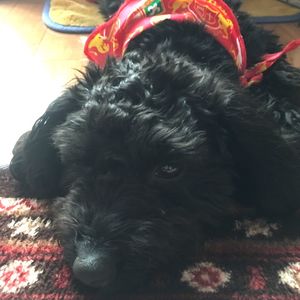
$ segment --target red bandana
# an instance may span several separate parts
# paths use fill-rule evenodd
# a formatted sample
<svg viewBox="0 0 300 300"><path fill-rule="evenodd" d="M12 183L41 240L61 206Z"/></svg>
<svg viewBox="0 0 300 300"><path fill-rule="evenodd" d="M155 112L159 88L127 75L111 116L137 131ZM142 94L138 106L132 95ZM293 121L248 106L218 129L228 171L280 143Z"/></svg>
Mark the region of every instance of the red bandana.
<svg viewBox="0 0 300 300"><path fill-rule="evenodd" d="M280 58L284 54L300 46L300 40L295 40L288 44L282 51L272 54L268 54L263 57L263 61L257 64L252 69L246 69L247 65L247 58L245 45L237 20L232 11L223 0L126 0L125 2L110 20L96 28L93 33L89 36L86 42L84 51L88 58L103 68L104 67L108 56L119 58L123 56L130 41L139 34L145 30L167 19L178 21L178 22L187 21L204 24L206 31L212 35L229 53L232 57L240 73L241 84L246 87L258 82L262 79L262 73Z"/></svg>

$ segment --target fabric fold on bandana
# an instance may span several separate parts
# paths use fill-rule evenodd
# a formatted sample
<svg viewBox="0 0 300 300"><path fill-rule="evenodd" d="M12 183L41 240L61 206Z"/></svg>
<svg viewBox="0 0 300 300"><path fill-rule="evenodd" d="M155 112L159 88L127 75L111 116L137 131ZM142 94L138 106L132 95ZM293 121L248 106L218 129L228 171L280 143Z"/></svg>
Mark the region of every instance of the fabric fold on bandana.
<svg viewBox="0 0 300 300"><path fill-rule="evenodd" d="M139 34L144 31L167 19L179 22L188 21L195 23L200 23L204 25L206 30L218 40L227 50L233 58L239 70L243 72L247 63L244 42L239 30L237 21L230 8L222 1L192 0L127 0L109 21L99 26L89 37L85 46L85 54L93 61L102 67L104 66L108 56L119 58L123 56L130 41Z"/></svg>
<svg viewBox="0 0 300 300"><path fill-rule="evenodd" d="M260 81L262 77L262 72L269 67L284 54L292 49L299 46L300 40L294 42L292 46L288 46L278 53L272 54L269 58L266 54L263 61L247 71L247 57L245 44L236 18L229 6L222 0L126 0L123 4L111 19L105 23L97 27L88 38L85 45L84 51L88 58L102 68L104 67L108 57L120 58L124 55L130 41L142 32L165 20L173 20L179 22L185 21L203 24L206 31L210 34L226 49L233 59L241 76L240 77L242 86L247 87Z"/></svg>

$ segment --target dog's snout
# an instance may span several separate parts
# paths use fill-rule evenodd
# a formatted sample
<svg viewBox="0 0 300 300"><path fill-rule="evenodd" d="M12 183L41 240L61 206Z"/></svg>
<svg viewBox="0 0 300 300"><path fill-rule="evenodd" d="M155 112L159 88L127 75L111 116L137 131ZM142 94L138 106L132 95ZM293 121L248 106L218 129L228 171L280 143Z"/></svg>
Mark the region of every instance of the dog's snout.
<svg viewBox="0 0 300 300"><path fill-rule="evenodd" d="M109 285L114 279L116 274L116 268L114 260L110 257L106 257L95 254L90 254L83 257L77 257L74 262L72 267L75 277L86 285L94 287L105 287Z"/></svg>

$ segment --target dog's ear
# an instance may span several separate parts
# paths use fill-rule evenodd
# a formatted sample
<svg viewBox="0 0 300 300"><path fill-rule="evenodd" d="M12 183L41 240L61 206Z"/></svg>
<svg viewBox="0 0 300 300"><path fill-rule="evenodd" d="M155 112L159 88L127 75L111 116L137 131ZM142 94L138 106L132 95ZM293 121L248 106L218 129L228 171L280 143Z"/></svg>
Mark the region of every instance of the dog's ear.
<svg viewBox="0 0 300 300"><path fill-rule="evenodd" d="M31 131L22 135L13 150L13 157L10 163L10 170L12 174L22 185L23 192L27 195L37 197L49 197L56 196L59 192L60 165L60 161L58 157L57 152L52 143L51 136L53 129L64 121L67 115L78 108L78 103L72 92L69 90L51 104L46 111L35 123Z"/></svg>
<svg viewBox="0 0 300 300"><path fill-rule="evenodd" d="M220 122L226 133L226 143L235 165L237 176L237 184L239 187L239 196L241 199L260 206L267 213L288 213L300 207L300 165L299 140L297 149L296 142L291 136L283 137L280 132L279 126L274 125L273 116L266 111L260 104L255 104L255 98L237 98L224 106Z"/></svg>
<svg viewBox="0 0 300 300"><path fill-rule="evenodd" d="M61 191L59 186L61 171L61 163L57 151L52 142L52 134L56 127L64 122L70 113L80 110L82 106L88 99L94 82L100 78L100 71L95 65L89 65L83 75L83 78L79 79L75 85L69 88L56 100L50 104L46 111L35 123L31 131L22 136L15 146L13 153L13 157L10 164L10 170L13 175L23 186L24 193L36 197L50 197L57 196Z"/></svg>

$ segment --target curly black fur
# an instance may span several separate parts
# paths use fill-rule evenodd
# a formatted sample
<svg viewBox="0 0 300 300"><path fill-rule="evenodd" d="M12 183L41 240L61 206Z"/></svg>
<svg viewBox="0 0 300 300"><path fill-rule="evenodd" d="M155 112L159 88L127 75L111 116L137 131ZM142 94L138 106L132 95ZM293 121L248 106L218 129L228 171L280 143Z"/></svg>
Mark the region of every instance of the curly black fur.
<svg viewBox="0 0 300 300"><path fill-rule="evenodd" d="M54 206L54 216L58 237L65 250L65 258L72 267L76 277L88 285L101 287L105 290L123 288L137 284L159 269L181 258L190 256L194 248L201 244L209 227L221 223L224 218L234 213L237 204L250 205L267 214L289 214L300 206L300 72L282 59L266 72L261 83L248 89L240 87L238 72L231 57L200 25L165 21L133 39L122 61L110 60L103 71L93 64L88 65L82 77L49 107L15 149L10 169L29 194L38 197L57 197ZM275 36L255 26L246 14L237 12L248 53L249 67L260 60L263 54L278 51L280 47ZM107 16L112 14L121 1L100 1ZM170 166L171 173L165 172Z"/></svg>

